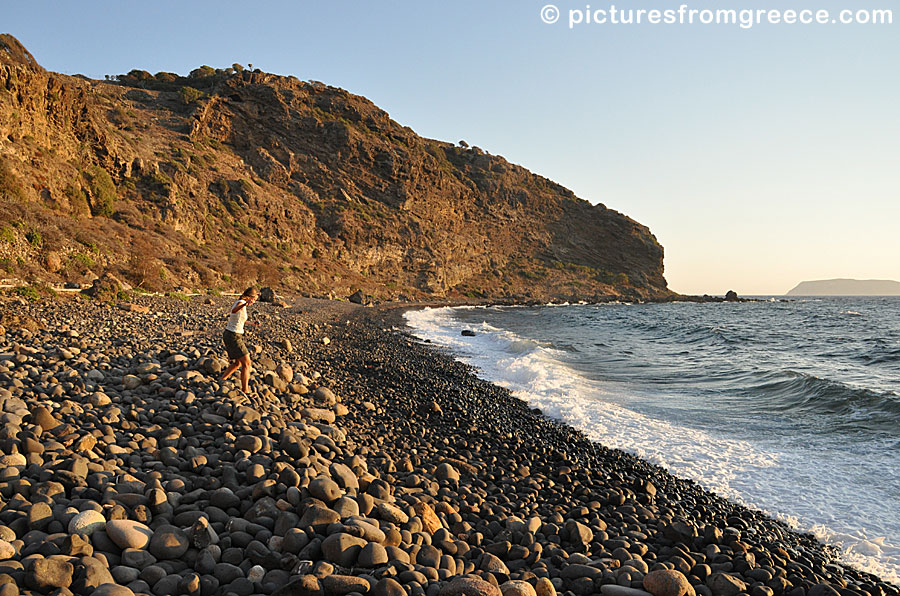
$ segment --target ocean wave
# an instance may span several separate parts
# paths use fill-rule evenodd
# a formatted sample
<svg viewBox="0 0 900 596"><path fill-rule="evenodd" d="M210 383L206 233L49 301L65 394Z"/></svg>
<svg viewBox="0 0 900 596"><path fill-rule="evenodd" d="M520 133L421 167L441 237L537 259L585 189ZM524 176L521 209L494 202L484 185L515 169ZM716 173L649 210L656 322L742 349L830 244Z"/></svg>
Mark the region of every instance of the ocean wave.
<svg viewBox="0 0 900 596"><path fill-rule="evenodd" d="M900 418L900 396L892 391L880 392L809 374L790 370L772 372L755 372L744 375L741 380L743 387L735 392L742 396L753 399L746 405L756 410L766 412L779 412L797 415L817 416L821 425L830 427L834 430L843 430L882 432L894 435L898 432L897 423Z"/></svg>
<svg viewBox="0 0 900 596"><path fill-rule="evenodd" d="M593 319L598 307L586 308L576 316L567 308L555 308L549 321L540 309L513 312L458 313L451 308L408 312L406 317L416 336L442 346L479 370L480 376L505 387L532 406L585 432L589 437L609 447L623 449L735 501L767 512L841 549L845 561L894 583L900 581L900 526L895 515L896 483L870 481L895 472L885 464L899 448L900 397L892 391L881 391L799 370L772 367L781 360L769 358L768 341L796 345L800 326L787 328L780 312L768 319L709 324L689 306L676 306L662 315L638 307L610 310L604 325ZM722 392L728 406L763 419L775 413L784 420L784 428L745 433L727 409L713 403L712 387ZM666 415L667 401L694 400L703 410L720 409L720 422L679 421ZM537 338L549 323L567 328L552 341L528 339L509 330L507 323L527 313L523 329ZM813 365L822 358L815 342L809 342L811 352L791 351L791 360ZM873 358L900 357L900 350L887 343L862 352ZM798 436L792 431L797 420L816 427ZM839 433L868 432L868 436L848 442ZM597 358L588 372L572 365L592 357ZM637 379L658 394L635 393ZM692 396L664 393L683 391L682 385L699 392ZM460 337L462 328L475 328L476 337ZM822 325L835 321L834 314L819 318ZM578 331L582 342L567 339ZM577 354L564 349L571 346L583 350ZM710 358L719 358L720 364L710 365ZM747 349L756 341L759 351Z"/></svg>
<svg viewBox="0 0 900 596"><path fill-rule="evenodd" d="M857 359L868 364L900 364L900 346L892 348L881 346L875 346L869 351L858 354Z"/></svg>

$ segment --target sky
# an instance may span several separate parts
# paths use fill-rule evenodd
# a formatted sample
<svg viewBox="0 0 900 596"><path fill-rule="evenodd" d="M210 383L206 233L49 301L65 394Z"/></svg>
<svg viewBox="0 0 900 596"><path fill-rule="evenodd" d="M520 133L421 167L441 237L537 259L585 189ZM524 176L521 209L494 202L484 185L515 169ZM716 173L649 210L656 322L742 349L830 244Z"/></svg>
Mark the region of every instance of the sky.
<svg viewBox="0 0 900 596"><path fill-rule="evenodd" d="M49 70L98 78L138 69L186 74L203 63L220 69L238 63L278 74L325 82L367 97L420 135L451 142L464 140L567 186L583 199L615 209L648 226L665 248L666 278L674 291L695 294L779 295L805 280L839 278L900 280L900 82L900 6L890 0L780 0L685 0L686 10L757 9L829 10L829 20L844 10L896 9L893 24L626 24L583 22L587 17L612 19L612 9L678 9L681 1L631 0L578 2L558 0L265 1L252 4L216 0L133 2L4 1L0 31L12 34Z"/></svg>

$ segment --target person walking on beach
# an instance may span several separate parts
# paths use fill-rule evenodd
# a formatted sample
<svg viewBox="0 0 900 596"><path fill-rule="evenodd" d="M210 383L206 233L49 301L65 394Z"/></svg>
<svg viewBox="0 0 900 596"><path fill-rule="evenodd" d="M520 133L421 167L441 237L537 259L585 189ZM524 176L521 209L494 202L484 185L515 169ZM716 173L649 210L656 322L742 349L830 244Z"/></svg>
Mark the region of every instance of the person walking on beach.
<svg viewBox="0 0 900 596"><path fill-rule="evenodd" d="M232 307L230 313L223 336L226 349L230 363L220 378L220 382L224 381L240 367L241 371L240 376L243 393L247 394L251 369L251 363L249 351L246 346L243 335L244 331L244 325L248 317L247 308L256 302L259 296L258 289L251 287L246 289Z"/></svg>

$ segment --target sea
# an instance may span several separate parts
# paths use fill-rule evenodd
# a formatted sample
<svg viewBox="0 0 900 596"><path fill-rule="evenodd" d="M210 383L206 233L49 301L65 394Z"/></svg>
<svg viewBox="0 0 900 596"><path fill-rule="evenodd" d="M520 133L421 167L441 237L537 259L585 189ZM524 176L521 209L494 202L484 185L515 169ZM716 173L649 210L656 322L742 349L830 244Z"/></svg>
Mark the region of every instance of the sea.
<svg viewBox="0 0 900 596"><path fill-rule="evenodd" d="M755 302L510 306L434 308L406 312L406 323L415 336L451 352L458 359L475 367L479 377L505 387L531 406L578 429L605 446L627 451L734 501L762 511L839 549L843 562L900 585L900 298L772 298ZM475 332L474 337L461 335L463 329Z"/></svg>

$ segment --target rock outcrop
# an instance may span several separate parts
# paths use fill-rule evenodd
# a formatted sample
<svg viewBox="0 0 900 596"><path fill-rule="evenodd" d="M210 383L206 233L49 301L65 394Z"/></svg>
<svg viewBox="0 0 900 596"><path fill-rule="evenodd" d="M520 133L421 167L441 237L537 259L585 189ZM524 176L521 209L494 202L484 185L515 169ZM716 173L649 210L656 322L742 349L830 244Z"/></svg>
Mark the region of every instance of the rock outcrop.
<svg viewBox="0 0 900 596"><path fill-rule="evenodd" d="M46 72L12 36L0 38L0 218L11 223L0 230L0 264L7 274L86 282L110 270L142 288L191 287L237 287L251 282L319 295L348 295L358 289L376 299L433 297L525 300L631 298L659 298L669 295L663 275L663 250L648 228L603 205L591 205L558 184L477 148L422 138L364 98L335 87L254 71L201 67L187 77L136 70L106 82Z"/></svg>

